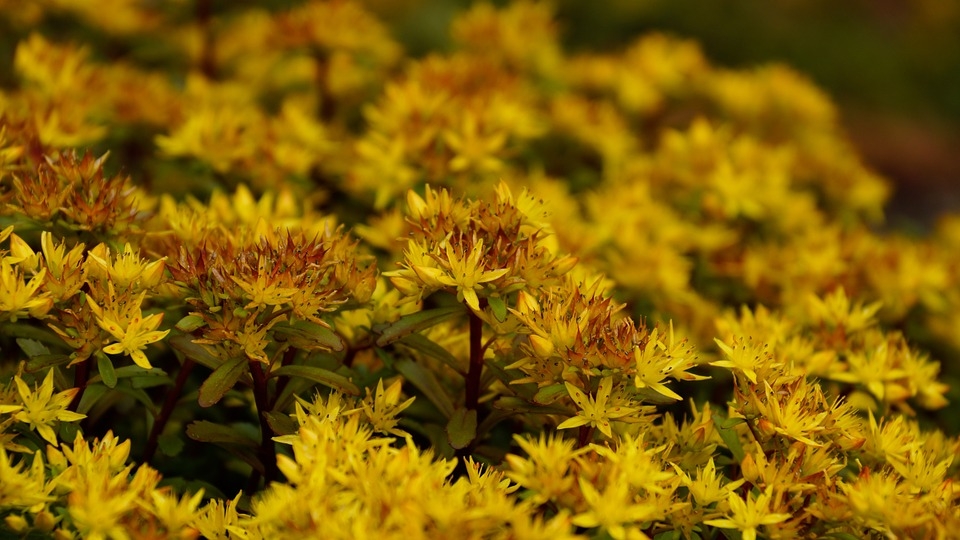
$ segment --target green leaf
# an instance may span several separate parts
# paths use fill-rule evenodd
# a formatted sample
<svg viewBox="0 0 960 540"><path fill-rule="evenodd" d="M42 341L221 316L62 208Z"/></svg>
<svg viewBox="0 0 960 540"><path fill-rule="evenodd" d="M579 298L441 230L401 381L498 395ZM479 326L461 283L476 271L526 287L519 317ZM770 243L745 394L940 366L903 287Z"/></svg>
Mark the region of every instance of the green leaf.
<svg viewBox="0 0 960 540"><path fill-rule="evenodd" d="M465 312L463 306L456 306L426 310L404 316L379 331L381 336L377 339L376 345L382 347L399 340L408 335L426 329L455 316L461 315Z"/></svg>
<svg viewBox="0 0 960 540"><path fill-rule="evenodd" d="M276 435L289 435L297 432L300 425L287 414L275 411L266 411L264 415L270 427Z"/></svg>
<svg viewBox="0 0 960 540"><path fill-rule="evenodd" d="M205 319L197 315L188 315L179 320L175 326L179 331L186 333L190 333L206 325Z"/></svg>
<svg viewBox="0 0 960 540"><path fill-rule="evenodd" d="M838 532L834 532L823 535L824 538L834 538L840 540L858 540L858 537L848 533Z"/></svg>
<svg viewBox="0 0 960 540"><path fill-rule="evenodd" d="M145 369L137 365L129 365L113 369L116 379L134 378L145 378L156 379L165 378L167 374L164 370L157 368ZM101 373L90 378L90 383L99 382L103 380ZM160 381L161 385L165 381ZM137 387L135 383L134 387Z"/></svg>
<svg viewBox="0 0 960 540"><path fill-rule="evenodd" d="M37 372L52 367L68 363L71 359L70 355L62 354L47 354L43 355L38 355L31 358L27 361L25 368L27 372Z"/></svg>
<svg viewBox="0 0 960 540"><path fill-rule="evenodd" d="M507 307L503 299L497 296L491 296L487 298L488 304L491 308L496 319L500 322L504 322L507 315Z"/></svg>
<svg viewBox="0 0 960 540"><path fill-rule="evenodd" d="M258 447L258 442L245 435L240 431L233 427L215 423L208 421L194 421L188 425L186 430L187 436L196 441L203 442L236 445L244 447L254 448Z"/></svg>
<svg viewBox="0 0 960 540"><path fill-rule="evenodd" d="M158 447L163 454L170 457L175 457L181 452L184 446L184 443L180 436L176 434L163 434L158 439Z"/></svg>
<svg viewBox="0 0 960 540"><path fill-rule="evenodd" d="M270 377L285 376L302 378L316 382L340 391L344 393L357 396L360 395L360 390L354 383L344 376L329 370L313 366L299 365L290 365L288 366L283 366L271 372Z"/></svg>
<svg viewBox="0 0 960 540"><path fill-rule="evenodd" d="M277 325L273 329L273 334L276 339L283 341L287 341L299 349L306 350L319 348L336 351L341 351L344 347L344 343L341 337L333 330L325 326L307 320L297 320L290 323Z"/></svg>
<svg viewBox="0 0 960 540"><path fill-rule="evenodd" d="M459 450L467 447L476 439L477 429L477 410L469 410L461 408L456 410L447 424L446 429L449 443L455 449Z"/></svg>
<svg viewBox="0 0 960 540"><path fill-rule="evenodd" d="M516 413L555 414L560 414L569 415L569 411L565 408L551 405L538 405L530 403L521 398L505 396L499 398L493 403L493 407L499 410L508 411Z"/></svg>
<svg viewBox="0 0 960 540"><path fill-rule="evenodd" d="M551 404L561 397L565 396L567 392L566 388L564 384L554 384L539 389L533 398L534 402L541 405L547 405Z"/></svg>
<svg viewBox="0 0 960 540"><path fill-rule="evenodd" d="M157 412L157 407L152 398L142 389L132 387L127 380L119 381L115 389L116 390L132 397L142 404L151 415L156 416Z"/></svg>
<svg viewBox="0 0 960 540"><path fill-rule="evenodd" d="M465 376L462 363L448 351L440 345L421 334L415 333L406 336L399 340L399 342L416 350L443 362L462 375Z"/></svg>
<svg viewBox="0 0 960 540"><path fill-rule="evenodd" d="M198 401L201 407L209 407L220 401L224 394L232 388L236 383L248 370L248 359L245 357L238 357L227 362L219 366L204 382L200 388Z"/></svg>
<svg viewBox="0 0 960 540"><path fill-rule="evenodd" d="M167 340L167 341L173 348L181 353L186 357L201 365L210 369L215 370L224 363L222 359L210 353L204 345L193 342L194 337L187 335L177 335Z"/></svg>
<svg viewBox="0 0 960 540"><path fill-rule="evenodd" d="M727 429L731 429L738 425L746 422L746 419L741 417L725 418L721 419L714 415L714 420L716 425L722 428Z"/></svg>
<svg viewBox="0 0 960 540"><path fill-rule="evenodd" d="M725 425L736 419L724 419L714 414L713 419L720 436L737 461L742 462L745 456L739 437L733 427L740 422L736 422L731 425Z"/></svg>
<svg viewBox="0 0 960 540"><path fill-rule="evenodd" d="M110 391L105 385L91 382L87 386L81 399L76 412L83 414L88 414L95 404L105 395Z"/></svg>
<svg viewBox="0 0 960 540"><path fill-rule="evenodd" d="M97 355L97 364L98 372L104 384L109 388L115 388L117 384L117 376L111 361L105 354L99 353Z"/></svg>
<svg viewBox="0 0 960 540"><path fill-rule="evenodd" d="M17 338L16 342L22 351L31 359L38 356L50 355L50 350L41 342L33 339L23 338Z"/></svg>
<svg viewBox="0 0 960 540"><path fill-rule="evenodd" d="M428 400L434 404L446 418L450 418L455 412L455 408L450 398L441 384L432 371L426 369L421 365L409 359L404 359L395 362L394 367L399 372L412 384L422 392Z"/></svg>

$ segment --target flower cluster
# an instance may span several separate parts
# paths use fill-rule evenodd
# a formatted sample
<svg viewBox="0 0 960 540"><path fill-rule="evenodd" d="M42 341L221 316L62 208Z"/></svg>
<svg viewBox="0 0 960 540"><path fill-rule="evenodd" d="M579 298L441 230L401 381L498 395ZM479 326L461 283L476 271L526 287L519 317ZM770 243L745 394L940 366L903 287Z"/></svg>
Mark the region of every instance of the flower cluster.
<svg viewBox="0 0 960 540"><path fill-rule="evenodd" d="M960 218L946 218L926 237L888 232L882 217L890 187L853 152L828 96L785 65L735 71L711 64L695 43L657 33L639 37L620 51L567 53L549 4L520 0L498 7L480 2L453 19L449 52L406 57L377 10L402 9L390 2L311 0L243 3L38 0L28 5L0 0L0 44L14 51L12 71L0 73L0 471L0 513L6 532L30 538L402 538L624 539L850 537L949 538L960 526L959 426L950 411L960 340Z"/></svg>

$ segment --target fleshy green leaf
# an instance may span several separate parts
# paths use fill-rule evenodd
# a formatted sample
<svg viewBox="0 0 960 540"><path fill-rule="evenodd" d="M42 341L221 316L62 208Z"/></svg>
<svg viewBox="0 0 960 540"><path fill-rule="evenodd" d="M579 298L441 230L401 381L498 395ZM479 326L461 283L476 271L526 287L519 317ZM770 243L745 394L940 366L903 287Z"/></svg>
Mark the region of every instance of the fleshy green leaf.
<svg viewBox="0 0 960 540"><path fill-rule="evenodd" d="M33 339L23 338L17 338L16 342L22 351L31 359L38 356L49 355L50 353L49 348L39 341Z"/></svg>
<svg viewBox="0 0 960 540"><path fill-rule="evenodd" d="M267 411L264 414L270 427L276 435L286 435L295 433L299 430L299 424L288 415L277 411Z"/></svg>
<svg viewBox="0 0 960 540"><path fill-rule="evenodd" d="M215 423L208 421L194 421L188 425L186 430L187 436L196 441L202 442L237 445L255 448L259 445L257 442L233 427Z"/></svg>
<svg viewBox="0 0 960 540"><path fill-rule="evenodd" d="M724 419L714 414L713 419L720 436L737 461L741 463L745 456L739 437L734 428L736 424L743 422L743 419L731 418Z"/></svg>
<svg viewBox="0 0 960 540"><path fill-rule="evenodd" d="M399 342L443 362L462 375L464 375L462 363L446 349L422 334L415 333L406 336L399 340Z"/></svg>
<svg viewBox="0 0 960 540"><path fill-rule="evenodd" d="M158 379L158 385L167 382L159 379L166 378L167 373L163 370L155 367L148 370L136 365L127 365L113 370L116 379L121 379L130 378L135 379L139 378ZM90 383L103 381L101 373L90 378ZM133 387L138 387L135 383Z"/></svg>
<svg viewBox="0 0 960 540"><path fill-rule="evenodd" d="M194 337L187 335L177 335L166 340L172 347L188 358L199 364L212 370L216 369L223 364L223 360L212 354L209 351L204 345L193 342Z"/></svg>
<svg viewBox="0 0 960 540"><path fill-rule="evenodd" d="M248 370L248 359L245 357L238 357L227 362L219 366L204 382L200 387L198 400L201 407L209 407L220 401L224 394L232 388L236 383Z"/></svg>
<svg viewBox="0 0 960 540"><path fill-rule="evenodd" d="M360 395L360 389L346 377L332 371L318 367L302 365L290 365L281 367L271 372L270 377L282 376L297 377L313 381L335 389L347 394L354 395Z"/></svg>
<svg viewBox="0 0 960 540"><path fill-rule="evenodd" d="M500 322L505 322L508 310L504 301L501 297L491 296L487 298L488 304L491 308L496 319Z"/></svg>
<svg viewBox="0 0 960 540"><path fill-rule="evenodd" d="M175 326L180 332L189 333L205 325L205 321L202 317L195 315L188 315L179 320Z"/></svg>
<svg viewBox="0 0 960 540"><path fill-rule="evenodd" d="M298 349L307 350L319 348L336 351L341 351L344 347L344 343L341 337L328 327L307 320L298 320L291 323L278 325L273 328L274 337L282 341L287 341Z"/></svg>
<svg viewBox="0 0 960 540"><path fill-rule="evenodd" d="M376 344L381 347L397 341L410 334L426 329L455 316L461 315L465 312L462 306L449 307L426 310L404 316L395 322L380 330L380 336L377 340Z"/></svg>
<svg viewBox="0 0 960 540"><path fill-rule="evenodd" d="M467 447L475 440L477 432L477 411L460 408L455 411L447 424L446 430L449 442L453 448L458 450Z"/></svg>
<svg viewBox="0 0 960 540"><path fill-rule="evenodd" d="M445 418L449 418L454 414L455 410L453 403L441 384L437 379L434 373L415 362L408 359L396 361L394 367L398 371L412 384L417 388L438 408Z"/></svg>
<svg viewBox="0 0 960 540"><path fill-rule="evenodd" d="M561 384L554 384L539 389L533 398L533 401L538 404L544 405L548 405L554 402L561 397L565 396L567 391L565 385Z"/></svg>
<svg viewBox="0 0 960 540"><path fill-rule="evenodd" d="M52 367L68 363L71 359L69 355L63 354L45 354L32 357L26 362L26 371L31 372L37 372Z"/></svg>
<svg viewBox="0 0 960 540"><path fill-rule="evenodd" d="M115 388L117 384L117 376L112 363L108 357L104 354L97 353L97 364L98 372L104 384L109 388Z"/></svg>

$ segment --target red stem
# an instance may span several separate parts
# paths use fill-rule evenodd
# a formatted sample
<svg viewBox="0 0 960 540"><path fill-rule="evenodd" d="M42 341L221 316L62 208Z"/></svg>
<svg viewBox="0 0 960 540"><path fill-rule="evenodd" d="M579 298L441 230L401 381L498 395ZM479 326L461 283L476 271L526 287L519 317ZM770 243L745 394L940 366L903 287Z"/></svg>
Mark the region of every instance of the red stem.
<svg viewBox="0 0 960 540"><path fill-rule="evenodd" d="M469 338L470 360L469 368L466 378L466 405L467 409L474 410L478 408L478 404L480 392L481 375L484 363L483 358L482 333L482 320L471 310L469 314Z"/></svg>
<svg viewBox="0 0 960 540"><path fill-rule="evenodd" d="M140 461L143 464L149 463L152 459L156 451L158 444L158 440L170 418L178 400L182 394L182 390L187 380L195 365L194 361L188 358L184 358L173 387L167 393L162 407L155 421L142 457Z"/></svg>
<svg viewBox="0 0 960 540"><path fill-rule="evenodd" d="M263 369L263 363L252 361L249 366L253 379L253 390L260 426L261 437L260 458L264 468L264 480L266 485L275 480L278 476L275 445L271 436L272 431L267 421L266 413L270 410L270 402L266 374Z"/></svg>
<svg viewBox="0 0 960 540"><path fill-rule="evenodd" d="M68 406L68 410L75 413L84 394L87 384L89 378L91 358L89 357L77 365L75 372L74 383L73 387L79 389Z"/></svg>

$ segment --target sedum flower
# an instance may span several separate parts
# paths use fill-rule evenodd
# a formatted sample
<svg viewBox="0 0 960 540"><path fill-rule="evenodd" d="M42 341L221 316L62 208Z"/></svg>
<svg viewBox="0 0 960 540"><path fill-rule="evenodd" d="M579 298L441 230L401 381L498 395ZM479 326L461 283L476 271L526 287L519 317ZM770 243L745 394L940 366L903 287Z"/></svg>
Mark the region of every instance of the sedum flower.
<svg viewBox="0 0 960 540"><path fill-rule="evenodd" d="M50 292L56 300L64 300L79 292L84 283L84 275L83 265L85 245L81 242L68 251L66 246L66 242L61 240L58 245L54 243L52 233L44 230L41 234L41 245L44 265L47 271L44 283L44 289Z"/></svg>
<svg viewBox="0 0 960 540"><path fill-rule="evenodd" d="M746 501L734 492L729 493L727 500L730 507L726 518L706 520L705 524L725 529L738 529L742 534L743 540L756 540L758 527L783 522L790 518L791 514L771 512L769 507L772 494L772 490L769 488L755 497L751 494L747 494Z"/></svg>
<svg viewBox="0 0 960 540"><path fill-rule="evenodd" d="M37 272L39 260L38 254L34 252L27 242L14 233L10 237L10 254L3 258L12 264L17 264L23 270L32 274Z"/></svg>
<svg viewBox="0 0 960 540"><path fill-rule="evenodd" d="M700 507L707 507L714 503L727 499L738 487L745 483L745 478L728 482L722 473L718 474L712 455L704 467L698 467L695 479L674 465L674 467L681 478L682 483L687 487Z"/></svg>
<svg viewBox="0 0 960 540"><path fill-rule="evenodd" d="M53 306L53 300L47 292L36 294L46 275L46 269L42 268L29 281L25 281L22 271L7 259L0 261L0 313L11 322L16 322L17 319L28 315L37 318L43 318Z"/></svg>
<svg viewBox="0 0 960 540"><path fill-rule="evenodd" d="M596 397L592 398L571 383L566 381L565 385L570 396L580 409L576 416L570 418L558 425L557 429L565 429L587 425L596 426L606 437L612 437L610 420L623 417L638 411L634 408L621 406L609 407L608 402L612 389L613 377L604 377L599 384Z"/></svg>
<svg viewBox="0 0 960 540"><path fill-rule="evenodd" d="M444 286L456 287L458 300L465 301L470 308L476 312L481 311L477 290L481 289L483 284L499 279L508 273L509 269L484 270L481 259L485 253L482 240L478 240L469 253L461 257L448 241L446 245L445 252L448 265L446 270L434 267L414 266L413 270L428 284L437 284Z"/></svg>
<svg viewBox="0 0 960 540"><path fill-rule="evenodd" d="M73 388L54 395L53 378L53 370L49 370L41 385L32 390L18 375L14 378L22 403L22 407L14 416L17 420L26 423L44 439L54 446L58 445L53 425L55 421L74 422L87 416L66 409L79 389Z"/></svg>
<svg viewBox="0 0 960 540"><path fill-rule="evenodd" d="M575 525L588 528L601 527L615 540L638 540L646 538L637 525L652 518L659 513L657 508L649 502L636 502L631 488L626 482L608 482L601 492L590 481L580 477L579 483L582 494L588 506L587 510L574 516L571 521Z"/></svg>
<svg viewBox="0 0 960 540"><path fill-rule="evenodd" d="M146 369L152 369L151 365L143 351L147 345L161 340L168 334L169 330L159 331L155 330L163 320L163 312L144 317L139 307L135 307L126 314L129 318L121 316L116 313L105 311L88 296L88 302L97 319L98 324L111 335L116 342L105 346L102 350L109 354L124 354L130 356L137 365ZM146 293L141 293L137 305L141 303Z"/></svg>
<svg viewBox="0 0 960 540"><path fill-rule="evenodd" d="M375 394L371 395L367 388L367 396L361 404L363 412L375 431L383 433L388 433L399 436L407 436L406 432L395 427L399 421L397 415L412 404L415 398L411 397L400 403L402 381L398 379L385 390L382 378L378 383Z"/></svg>
<svg viewBox="0 0 960 540"><path fill-rule="evenodd" d="M27 460L12 461L4 448L0 446L0 508L6 513L7 509L16 508L26 509L36 512L42 509L45 505L54 499L50 494L54 484L46 482L44 461L39 450L34 454L31 465L26 466Z"/></svg>
<svg viewBox="0 0 960 540"><path fill-rule="evenodd" d="M110 249L104 244L99 244L88 253L87 271L91 276L102 279L106 278L118 288L122 290L130 288L136 290L153 289L162 282L165 265L165 258L150 262L143 260L130 244L126 243L123 250L112 257Z"/></svg>
<svg viewBox="0 0 960 540"><path fill-rule="evenodd" d="M769 364L771 357L765 346L754 343L750 339L736 338L733 347L715 338L714 340L723 353L726 359L710 363L714 366L728 368L745 376L752 384L757 384L757 370Z"/></svg>

